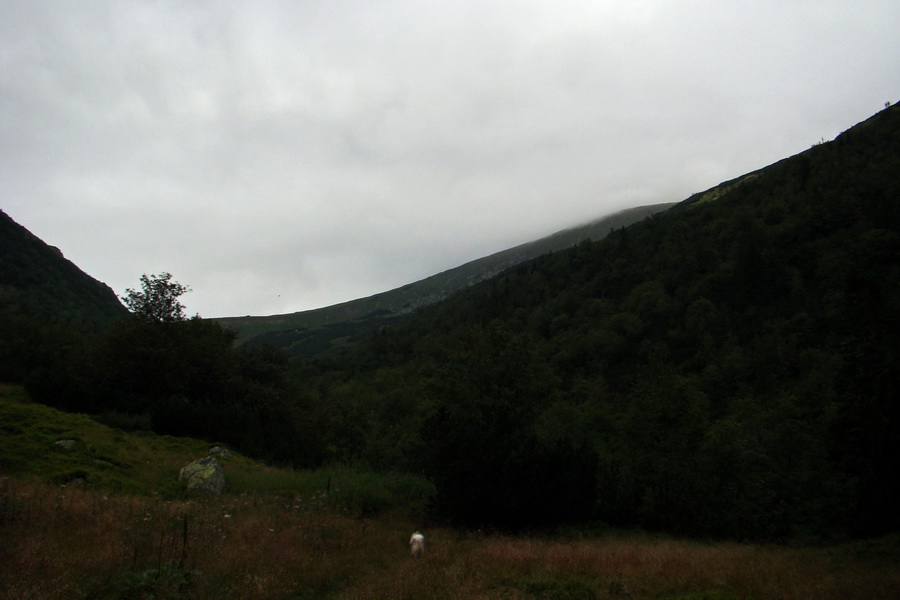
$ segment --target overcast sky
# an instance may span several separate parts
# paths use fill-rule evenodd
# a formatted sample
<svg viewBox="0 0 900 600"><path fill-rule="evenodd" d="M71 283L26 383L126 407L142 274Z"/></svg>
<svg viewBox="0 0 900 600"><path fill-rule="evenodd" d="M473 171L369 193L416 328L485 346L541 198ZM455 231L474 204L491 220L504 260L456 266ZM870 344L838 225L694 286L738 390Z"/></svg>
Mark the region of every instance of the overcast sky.
<svg viewBox="0 0 900 600"><path fill-rule="evenodd" d="M0 209L121 295L143 275L167 271L194 290L183 298L189 312L206 317L277 314L325 306L385 291L520 243L632 206L677 200L832 138L900 97L900 3L896 0L293 0L0 0Z"/></svg>

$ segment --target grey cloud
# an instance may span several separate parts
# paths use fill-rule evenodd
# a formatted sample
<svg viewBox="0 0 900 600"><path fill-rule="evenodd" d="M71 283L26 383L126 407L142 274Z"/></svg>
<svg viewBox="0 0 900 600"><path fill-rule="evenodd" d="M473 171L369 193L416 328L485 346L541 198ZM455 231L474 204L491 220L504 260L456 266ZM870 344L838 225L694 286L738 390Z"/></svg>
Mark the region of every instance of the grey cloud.
<svg viewBox="0 0 900 600"><path fill-rule="evenodd" d="M169 271L193 288L187 308L209 316L297 311L368 295L627 206L674 200L805 148L867 117L896 93L900 70L891 26L900 20L900 7L886 0L761 2L536 0L436 3L401 0L310 2L40 2L7 0L0 26L0 191L6 211L95 276L122 292L144 272Z"/></svg>

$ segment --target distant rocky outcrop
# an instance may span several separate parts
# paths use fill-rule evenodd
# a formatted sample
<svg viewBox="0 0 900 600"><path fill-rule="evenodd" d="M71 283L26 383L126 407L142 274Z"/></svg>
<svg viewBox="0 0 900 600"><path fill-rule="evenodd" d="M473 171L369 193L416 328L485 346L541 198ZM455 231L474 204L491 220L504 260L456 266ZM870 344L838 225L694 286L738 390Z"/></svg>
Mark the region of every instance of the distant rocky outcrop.
<svg viewBox="0 0 900 600"><path fill-rule="evenodd" d="M214 494L219 494L223 492L225 487L225 479L223 471L217 460L214 456L207 456L191 463L182 468L179 473L179 480L186 480L188 490L194 490Z"/></svg>

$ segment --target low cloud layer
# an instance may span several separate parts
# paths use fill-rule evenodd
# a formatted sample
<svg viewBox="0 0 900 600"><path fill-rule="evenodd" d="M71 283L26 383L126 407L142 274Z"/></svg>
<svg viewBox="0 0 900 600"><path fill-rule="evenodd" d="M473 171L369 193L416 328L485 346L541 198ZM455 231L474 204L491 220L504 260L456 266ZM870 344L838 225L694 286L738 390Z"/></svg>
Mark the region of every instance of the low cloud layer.
<svg viewBox="0 0 900 600"><path fill-rule="evenodd" d="M497 1L333 0L329 2L124 0L88 2L5 0L0 7L0 109L0 194L5 212L120 294L144 273L170 272L194 291L184 298L190 312L209 317L290 312L328 305L384 291L510 246L632 206L677 200L837 135L900 96L900 61L895 42L900 3L879 0L841 1Z"/></svg>

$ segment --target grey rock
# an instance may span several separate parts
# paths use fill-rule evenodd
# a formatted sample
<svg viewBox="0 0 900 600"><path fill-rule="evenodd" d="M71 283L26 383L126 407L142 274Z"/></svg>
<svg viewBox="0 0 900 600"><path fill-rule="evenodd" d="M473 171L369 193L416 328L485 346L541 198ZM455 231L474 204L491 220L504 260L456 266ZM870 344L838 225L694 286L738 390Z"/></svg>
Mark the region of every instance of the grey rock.
<svg viewBox="0 0 900 600"><path fill-rule="evenodd" d="M225 484L225 478L221 467L218 463L215 457L207 456L191 463L182 468L179 473L179 480L187 480L187 489L200 491L215 494L220 494L224 490Z"/></svg>

